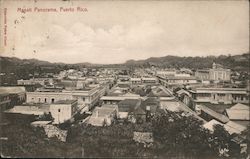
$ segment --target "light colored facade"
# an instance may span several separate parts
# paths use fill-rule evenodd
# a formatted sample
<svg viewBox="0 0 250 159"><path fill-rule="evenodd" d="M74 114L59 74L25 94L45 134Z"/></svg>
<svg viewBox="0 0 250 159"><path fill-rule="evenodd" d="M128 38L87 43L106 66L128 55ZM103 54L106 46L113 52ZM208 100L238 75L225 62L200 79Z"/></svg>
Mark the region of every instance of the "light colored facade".
<svg viewBox="0 0 250 159"><path fill-rule="evenodd" d="M126 94L118 96L105 96L101 97L101 99L103 102L103 104L111 104L116 105L121 101L125 100L126 99L141 99L140 95L130 93L126 93Z"/></svg>
<svg viewBox="0 0 250 159"><path fill-rule="evenodd" d="M58 101L50 105L50 109L49 110L51 114L54 119L53 123L56 124L64 123L66 121L72 118L77 112L77 100L60 100L62 101Z"/></svg>
<svg viewBox="0 0 250 159"><path fill-rule="evenodd" d="M96 107L93 112L93 113L90 118L89 117L88 123L94 126L105 126L103 125L107 126L111 125L111 124L114 119L118 114L118 106L116 105L105 105L101 107Z"/></svg>
<svg viewBox="0 0 250 159"><path fill-rule="evenodd" d="M230 73L231 75L231 70L229 69L218 68L218 70L216 67L215 69L211 69L209 70L209 74L210 80L219 81L229 81L231 80Z"/></svg>
<svg viewBox="0 0 250 159"><path fill-rule="evenodd" d="M199 78L198 79L206 81L206 80L210 80L209 70L197 70L195 73L195 77Z"/></svg>
<svg viewBox="0 0 250 159"><path fill-rule="evenodd" d="M195 77L196 77L201 80L205 80L206 82L206 80L217 81L230 81L231 79L231 70L229 69L224 69L221 65L213 63L212 69L198 70L195 72Z"/></svg>
<svg viewBox="0 0 250 159"><path fill-rule="evenodd" d="M196 102L207 102L216 104L221 103L227 104L236 103L249 103L249 91L246 90L248 89L242 88L195 88L197 89L193 91L189 91L193 94L193 98L194 98Z"/></svg>
<svg viewBox="0 0 250 159"><path fill-rule="evenodd" d="M90 109L97 103L101 96L103 96L105 92L105 87L97 87L93 88L84 90L76 90L68 91L70 90L55 91L47 92L43 91L39 92L27 92L27 98L26 102L29 103L54 103L61 100L77 100L79 105L83 105L87 107Z"/></svg>
<svg viewBox="0 0 250 159"><path fill-rule="evenodd" d="M140 78L130 78L131 84L141 84L142 83L142 79Z"/></svg>
<svg viewBox="0 0 250 159"><path fill-rule="evenodd" d="M192 76L188 77L187 75L187 77L183 76L167 76L169 77L158 76L159 82L164 86L178 85L193 84L198 83L197 79L195 78L197 77Z"/></svg>

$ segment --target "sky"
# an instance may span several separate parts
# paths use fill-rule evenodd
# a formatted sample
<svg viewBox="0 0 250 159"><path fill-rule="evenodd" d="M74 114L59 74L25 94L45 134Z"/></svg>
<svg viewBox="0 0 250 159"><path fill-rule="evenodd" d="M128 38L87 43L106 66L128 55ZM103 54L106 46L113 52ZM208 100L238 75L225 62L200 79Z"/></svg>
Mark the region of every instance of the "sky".
<svg viewBox="0 0 250 159"><path fill-rule="evenodd" d="M86 1L79 1L75 0L67 1L47 0L43 1L39 0L22 0L21 2L16 0L10 0L8 1L2 1L2 7L1 12L7 7L6 14L1 14L1 34L0 55L5 56L16 57L24 59L34 58L54 62L75 63L86 62L104 64L122 63L131 59L137 60L152 57L160 57L170 55L183 56L234 55L249 52L249 1ZM42 9L49 9L54 8L58 12L38 12L33 9L36 7ZM21 13L17 8L26 9L31 8L32 12ZM74 12L64 12L61 8L74 8ZM86 8L84 12L76 11L77 7ZM5 35L4 31L4 26L7 31Z"/></svg>

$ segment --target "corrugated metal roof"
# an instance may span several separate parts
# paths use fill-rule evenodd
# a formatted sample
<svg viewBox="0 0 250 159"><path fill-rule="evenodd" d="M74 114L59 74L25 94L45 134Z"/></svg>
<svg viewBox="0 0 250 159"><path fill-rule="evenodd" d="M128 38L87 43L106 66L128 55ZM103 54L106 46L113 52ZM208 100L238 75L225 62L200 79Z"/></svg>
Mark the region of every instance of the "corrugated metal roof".
<svg viewBox="0 0 250 159"><path fill-rule="evenodd" d="M225 123L229 121L229 120L225 115L218 113L207 107L203 105L198 105L199 108L201 108L201 110L208 114L217 120L223 123Z"/></svg>

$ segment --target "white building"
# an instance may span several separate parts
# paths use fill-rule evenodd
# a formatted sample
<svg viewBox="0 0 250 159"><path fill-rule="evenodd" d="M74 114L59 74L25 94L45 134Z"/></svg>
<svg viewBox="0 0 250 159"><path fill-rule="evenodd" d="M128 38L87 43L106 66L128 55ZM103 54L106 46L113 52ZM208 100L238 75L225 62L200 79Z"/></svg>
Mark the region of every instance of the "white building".
<svg viewBox="0 0 250 159"><path fill-rule="evenodd" d="M236 103L249 103L249 91L245 88L197 88L194 90L190 90L191 94L192 92L192 97L194 98L196 102L207 102L216 104L221 103L227 104Z"/></svg>
<svg viewBox="0 0 250 159"><path fill-rule="evenodd" d="M27 98L26 102L29 103L54 103L61 100L76 100L78 101L78 105L81 105L81 107L88 107L88 109L91 109L105 93L105 87L100 86L100 87L91 88L87 88L78 90L63 90L47 91L49 92L43 91L27 92Z"/></svg>
<svg viewBox="0 0 250 159"><path fill-rule="evenodd" d="M66 121L72 118L77 112L77 100L60 100L50 105L50 109L49 110L51 114L54 119L53 123L56 124L64 123Z"/></svg>

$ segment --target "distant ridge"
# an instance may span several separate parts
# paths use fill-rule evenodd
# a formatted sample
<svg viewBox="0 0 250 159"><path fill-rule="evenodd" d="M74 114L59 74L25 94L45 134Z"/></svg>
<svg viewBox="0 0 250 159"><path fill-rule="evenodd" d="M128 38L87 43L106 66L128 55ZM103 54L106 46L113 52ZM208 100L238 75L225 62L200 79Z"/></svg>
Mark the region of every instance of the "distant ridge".
<svg viewBox="0 0 250 159"><path fill-rule="evenodd" d="M54 63L46 61L35 59L21 59L14 57L6 57L0 56L0 68L1 72L6 72L7 67L10 69L16 69L21 66L40 67L63 67L67 68L70 67L75 68L95 66L99 67L116 66L140 67L149 67L153 66L165 68L185 68L196 69L211 68L213 62L219 63L228 68L236 70L249 70L250 53L243 53L245 54L231 56L229 55L212 56L202 57L185 57L173 56L155 57L151 57L147 59L143 60L129 60L124 63L118 64L94 64L87 62L71 64L66 64L61 62L59 63Z"/></svg>
<svg viewBox="0 0 250 159"><path fill-rule="evenodd" d="M193 57L185 57L173 56L155 57L151 57L147 59L143 60L129 60L124 63L124 65L138 67L147 67L154 66L166 68L183 68L198 69L211 68L213 62L215 62L223 65L224 67L229 68L235 70L249 70L250 53L245 53L244 54L231 56L231 55L210 56L204 57L197 57L199 56Z"/></svg>

